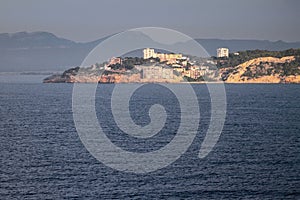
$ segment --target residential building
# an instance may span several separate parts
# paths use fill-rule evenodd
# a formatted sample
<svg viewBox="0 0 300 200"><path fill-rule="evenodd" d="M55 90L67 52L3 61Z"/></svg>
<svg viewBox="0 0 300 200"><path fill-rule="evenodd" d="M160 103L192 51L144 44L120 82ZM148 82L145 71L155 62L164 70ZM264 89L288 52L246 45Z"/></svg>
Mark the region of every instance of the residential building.
<svg viewBox="0 0 300 200"><path fill-rule="evenodd" d="M121 57L112 57L109 61L108 65L119 64L123 63L122 62L122 61Z"/></svg>
<svg viewBox="0 0 300 200"><path fill-rule="evenodd" d="M154 58L159 58L161 62L167 62L167 64L171 64L176 63L177 60L182 58L182 54L178 54L170 53L169 54L165 53L157 53L153 50L155 49L147 48L143 50L143 54L144 54L143 58L145 59Z"/></svg>
<svg viewBox="0 0 300 200"><path fill-rule="evenodd" d="M155 54L154 49L147 48L143 50L143 54L144 54L143 58L146 59L152 58L156 58Z"/></svg>
<svg viewBox="0 0 300 200"><path fill-rule="evenodd" d="M227 48L218 48L217 51L217 57L229 57L229 49Z"/></svg>
<svg viewBox="0 0 300 200"><path fill-rule="evenodd" d="M144 66L146 67L141 67L142 71L142 78L145 79L154 80L152 81L159 79L173 79L174 77L173 73L173 69L171 68L165 68L161 66Z"/></svg>

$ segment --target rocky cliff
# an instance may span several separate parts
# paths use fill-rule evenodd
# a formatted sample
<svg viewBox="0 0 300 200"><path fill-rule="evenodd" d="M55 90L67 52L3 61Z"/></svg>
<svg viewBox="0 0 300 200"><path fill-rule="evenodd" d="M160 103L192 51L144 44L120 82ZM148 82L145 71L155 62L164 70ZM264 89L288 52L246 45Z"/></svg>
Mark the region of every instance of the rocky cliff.
<svg viewBox="0 0 300 200"><path fill-rule="evenodd" d="M293 56L287 56L282 58L268 57L262 57L253 59L243 63L235 67L221 69L221 75L224 81L228 83L300 83L300 66L294 65L295 57Z"/></svg>

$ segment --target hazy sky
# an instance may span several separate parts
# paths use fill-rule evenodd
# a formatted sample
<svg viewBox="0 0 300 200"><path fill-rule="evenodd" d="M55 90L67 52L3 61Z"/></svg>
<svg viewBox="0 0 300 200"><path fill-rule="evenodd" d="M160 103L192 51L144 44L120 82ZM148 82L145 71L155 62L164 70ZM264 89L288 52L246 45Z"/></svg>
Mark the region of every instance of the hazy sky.
<svg viewBox="0 0 300 200"><path fill-rule="evenodd" d="M300 1L296 0L208 0L206 1L194 0L109 0L105 1L101 0L81 0L83 1L69 0L0 0L0 33L26 31L30 32L37 31L46 31L51 32L60 37L82 42L95 40L111 34L133 28L148 26L156 26L174 29L184 33L195 38L260 39L294 41L300 41Z"/></svg>

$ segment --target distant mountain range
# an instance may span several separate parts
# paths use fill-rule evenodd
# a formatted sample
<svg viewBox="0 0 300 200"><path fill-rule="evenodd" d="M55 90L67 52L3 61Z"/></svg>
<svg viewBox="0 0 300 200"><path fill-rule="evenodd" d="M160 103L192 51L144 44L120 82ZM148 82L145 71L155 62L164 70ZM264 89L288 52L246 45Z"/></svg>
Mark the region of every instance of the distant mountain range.
<svg viewBox="0 0 300 200"><path fill-rule="evenodd" d="M89 52L102 41L107 38L103 38L91 42L81 43L58 37L51 33L45 32L36 32L30 33L24 32L12 33L14 34L4 33L0 34L0 72L10 72L33 71L62 71L71 67L80 65ZM265 40L235 40L207 39L196 39L206 50L211 55L216 55L216 49L220 47L225 47L229 48L231 52L259 49L265 50L276 51L292 48L300 48L300 42L289 42L279 41L273 42ZM141 52L133 52L129 55L141 56Z"/></svg>

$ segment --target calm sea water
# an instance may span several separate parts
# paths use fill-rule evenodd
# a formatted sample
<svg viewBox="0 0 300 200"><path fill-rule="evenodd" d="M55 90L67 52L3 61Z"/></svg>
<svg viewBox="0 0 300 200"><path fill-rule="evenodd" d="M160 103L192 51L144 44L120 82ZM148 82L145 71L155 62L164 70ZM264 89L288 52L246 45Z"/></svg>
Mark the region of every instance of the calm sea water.
<svg viewBox="0 0 300 200"><path fill-rule="evenodd" d="M17 81L1 81L0 86L0 148L1 156L0 179L0 199L110 199L114 198L125 199L157 198L164 199L233 199L237 198L248 199L300 199L300 85L267 85L261 84L235 85L227 84L226 88L228 104L227 117L221 137L212 152L204 160L197 157L199 148L208 127L210 112L209 94L205 85L192 85L199 99L201 115L199 132L193 143L185 154L174 163L163 169L147 174L140 175L120 172L106 166L94 158L85 148L81 142L75 128L72 115L72 84L46 84ZM100 123L107 126L106 130L112 141L126 149L132 149L133 144L136 151L148 151L160 148L172 138L177 125L176 110L177 100L167 90L156 85L145 85L145 90L137 91L132 98L131 104L132 116L136 123L143 125L149 124L149 119L142 109L156 102L164 103L173 118L168 120L163 134L147 142L131 141L123 137L121 131L115 128L109 113L110 96L114 85L100 85L97 91L96 108ZM155 96L154 100L141 103L141 98L148 96Z"/></svg>

